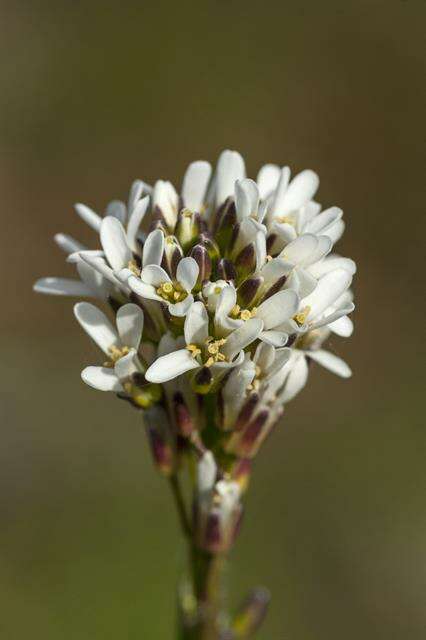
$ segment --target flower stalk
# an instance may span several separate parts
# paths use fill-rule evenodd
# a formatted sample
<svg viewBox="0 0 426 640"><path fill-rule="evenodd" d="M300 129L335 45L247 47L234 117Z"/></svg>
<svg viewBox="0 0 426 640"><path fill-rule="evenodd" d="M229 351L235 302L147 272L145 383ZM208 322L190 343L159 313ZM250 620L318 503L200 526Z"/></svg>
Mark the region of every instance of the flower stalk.
<svg viewBox="0 0 426 640"><path fill-rule="evenodd" d="M43 278L34 285L37 292L83 298L73 308L78 323L103 352L99 365L86 367L80 376L88 386L117 395L142 414L154 464L170 485L181 527L188 546L188 574L178 591L178 637L182 640L245 640L254 636L264 619L270 598L266 588L253 588L236 614L228 610L223 587L224 567L241 528L245 495L252 477L253 463L290 402L307 383L310 363L317 363L345 379L352 374L346 362L322 347L332 334L348 338L354 329L349 315L354 309L350 287L356 269L354 261L331 252L344 231L343 212L335 206L324 209L314 199L320 181L314 172L306 169L290 180L290 168L268 164L262 167L255 181L247 178L243 158L236 151L223 151L214 170L205 160L189 164L179 194L169 181L158 180L152 187L139 179L133 183L127 202L111 201L103 216L82 204L76 205L76 213L98 234L100 246L89 248L61 233L54 238L76 270L76 279ZM104 312L85 298L90 298L104 306Z"/></svg>

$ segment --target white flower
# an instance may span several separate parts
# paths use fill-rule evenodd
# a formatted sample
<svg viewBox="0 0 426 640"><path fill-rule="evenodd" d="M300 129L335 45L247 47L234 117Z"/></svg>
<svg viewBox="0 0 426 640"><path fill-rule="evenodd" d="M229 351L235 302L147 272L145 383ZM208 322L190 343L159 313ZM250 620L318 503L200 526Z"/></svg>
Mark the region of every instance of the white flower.
<svg viewBox="0 0 426 640"><path fill-rule="evenodd" d="M173 280L163 268L157 263L151 262L142 267L140 278L132 274L128 279L128 284L132 291L141 297L167 304L167 307L171 315L182 317L186 315L194 300L192 292L196 284L199 273L199 268L197 262L191 257L185 257L180 260L177 266L176 273L176 278ZM163 237L162 231L157 232Z"/></svg>
<svg viewBox="0 0 426 640"><path fill-rule="evenodd" d="M137 353L141 340L144 319L142 310L136 305L131 303L124 305L118 310L116 318L116 329L111 323L103 312L90 303L82 302L75 305L74 312L78 321L85 331L108 357L108 361L103 367L95 366L86 367L81 374L85 383L99 390L119 392L124 390L123 384L133 373L142 371L142 367L138 358Z"/></svg>
<svg viewBox="0 0 426 640"><path fill-rule="evenodd" d="M192 304L186 317L184 327L185 348L173 352L159 358L150 366L145 375L148 381L162 383L172 379L188 371L204 367L211 368L212 376L222 376L229 368L239 365L244 357L243 349L257 339L263 328L263 321L257 318L249 320L236 330L229 334L227 338L219 338L209 335L209 317L205 306L200 300Z"/></svg>

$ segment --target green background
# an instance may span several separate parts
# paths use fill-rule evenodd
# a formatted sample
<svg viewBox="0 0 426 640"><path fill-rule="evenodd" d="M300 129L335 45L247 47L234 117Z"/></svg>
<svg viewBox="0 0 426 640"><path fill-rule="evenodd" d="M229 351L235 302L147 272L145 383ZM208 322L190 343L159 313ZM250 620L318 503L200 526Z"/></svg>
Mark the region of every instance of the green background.
<svg viewBox="0 0 426 640"><path fill-rule="evenodd" d="M274 591L271 610L259 640L419 640L426 636L426 499L424 395L420 395L422 368L420 331L424 320L422 287L423 157L425 3L414 0L251 2L224 0L200 2L0 2L0 159L2 295L0 498L0 636L6 640L53 640L172 639L174 587L185 556L167 486L153 469L138 413L116 399L84 387L78 375L84 365L98 362L99 355L73 319L70 300L39 297L30 291L36 277L73 273L50 239L56 231L68 232L93 246L93 237L71 210L76 200L102 209L110 198L125 196L132 178L171 178L178 186L185 167L193 158L214 161L222 148L236 148L245 156L251 176L263 162L289 163L295 172L309 166L321 174L319 202L343 206L348 228L338 251L357 260L355 333L351 341L334 340L333 349L353 366L354 377L346 382L313 367L308 387L291 405L257 461L243 529L230 570L231 600L236 603L253 584L264 583Z"/></svg>

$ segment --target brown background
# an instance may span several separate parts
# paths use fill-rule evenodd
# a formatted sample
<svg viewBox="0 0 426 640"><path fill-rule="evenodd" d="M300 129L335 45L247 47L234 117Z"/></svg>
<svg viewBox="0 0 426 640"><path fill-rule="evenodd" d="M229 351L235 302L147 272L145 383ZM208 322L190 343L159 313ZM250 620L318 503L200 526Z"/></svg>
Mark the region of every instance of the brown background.
<svg viewBox="0 0 426 640"><path fill-rule="evenodd" d="M230 574L232 600L237 600L253 583L264 582L273 589L273 605L260 640L418 640L425 637L426 502L424 400L420 393L423 259L421 229L424 213L423 173L424 41L425 4L421 0L266 2L213 1L199 2L2 2L0 6L0 158L2 297L0 500L0 635L8 640L88 640L172 638L174 583L184 557L167 488L152 468L138 414L110 397L83 387L78 371L99 356L73 320L70 301L33 295L31 284L39 276L72 274L50 237L57 231L69 232L95 247L94 238L71 210L76 199L101 209L112 197L124 197L132 178L170 178L178 184L188 162L199 157L214 161L223 147L237 148L246 158L251 175L266 161L316 169L321 175L320 202L343 206L348 228L338 251L358 261L356 331L351 341L335 340L334 350L350 362L356 375L348 382L315 368L308 389L294 401L258 460L243 531Z"/></svg>

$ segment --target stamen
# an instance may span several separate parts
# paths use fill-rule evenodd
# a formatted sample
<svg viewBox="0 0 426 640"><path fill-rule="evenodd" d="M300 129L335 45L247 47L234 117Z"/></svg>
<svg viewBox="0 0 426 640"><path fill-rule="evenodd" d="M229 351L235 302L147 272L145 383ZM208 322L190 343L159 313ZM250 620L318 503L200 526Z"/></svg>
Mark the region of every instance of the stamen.
<svg viewBox="0 0 426 640"><path fill-rule="evenodd" d="M301 311L296 314L293 318L298 325L301 326L305 324L306 319L309 314L311 310L311 306L305 306Z"/></svg>
<svg viewBox="0 0 426 640"><path fill-rule="evenodd" d="M135 260L134 261L133 259L128 262L128 268L132 273L138 277L140 277L141 273L141 271L138 266Z"/></svg>

